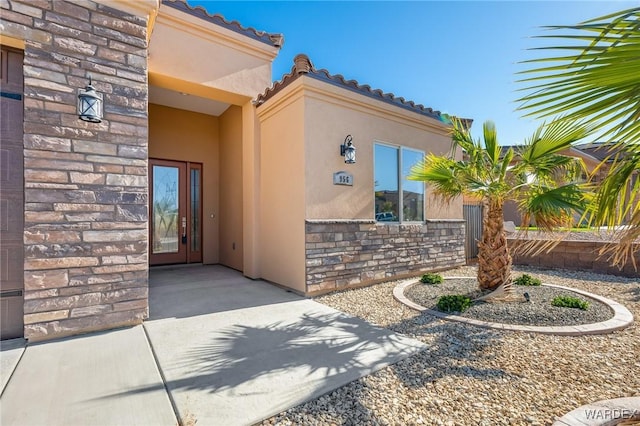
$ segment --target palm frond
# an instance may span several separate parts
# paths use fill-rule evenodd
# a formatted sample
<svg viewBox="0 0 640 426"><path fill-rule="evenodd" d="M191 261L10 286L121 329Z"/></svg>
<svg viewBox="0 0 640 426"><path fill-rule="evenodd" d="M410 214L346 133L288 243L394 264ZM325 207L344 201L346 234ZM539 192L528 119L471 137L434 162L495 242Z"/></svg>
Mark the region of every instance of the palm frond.
<svg viewBox="0 0 640 426"><path fill-rule="evenodd" d="M593 214L592 219L594 226L607 226L611 228L623 222L625 218L631 215L640 208L640 145L625 145L613 160L607 175L600 185L595 198L595 203L592 207Z"/></svg>
<svg viewBox="0 0 640 426"><path fill-rule="evenodd" d="M550 155L559 153L570 148L575 143L589 136L594 131L594 125L585 122L575 121L561 117L552 121L548 124L541 125L535 132L533 137L527 140L520 153L523 162L532 167L536 167L537 163L543 161L547 161Z"/></svg>
<svg viewBox="0 0 640 426"><path fill-rule="evenodd" d="M489 160L490 164L495 165L499 162L501 154L501 150L497 138L497 133L495 125L492 121L487 121L483 123L483 135L486 155Z"/></svg>
<svg viewBox="0 0 640 426"><path fill-rule="evenodd" d="M525 217L534 219L538 227L550 231L558 227L571 226L574 214L580 214L586 209L586 201L584 195L583 188L577 184L572 183L553 188L536 187L526 193L524 198L520 199L519 206L521 211Z"/></svg>
<svg viewBox="0 0 640 426"><path fill-rule="evenodd" d="M571 26L551 26L546 28L553 30L567 30L571 33L540 36L539 38L563 40L568 43L544 48L571 53L548 58L535 59L522 62L533 67L520 72L525 77L518 81L528 85L522 90L530 92L516 100L521 103L519 109L525 112L527 116L548 117L564 114L572 120L599 120L598 130L603 132L600 137L610 136L616 139L631 142L640 140L640 85L640 7L636 7Z"/></svg>
<svg viewBox="0 0 640 426"><path fill-rule="evenodd" d="M639 246L632 243L640 234L640 186L638 182L640 171L640 34L640 7L635 7L570 26L553 26L548 29L563 32L539 37L544 39L561 40L559 45L533 50L560 52L555 56L529 60L522 63L530 67L520 73L526 94L517 100L522 103L519 108L528 116L547 117L562 114L568 120L589 120L602 141L615 140L613 147L625 151L625 155L613 160L605 180L600 183L584 217L594 226L607 226L611 228L625 223L620 232L620 243L612 258L616 262L629 258L630 251L637 250ZM595 172L610 165L605 159Z"/></svg>
<svg viewBox="0 0 640 426"><path fill-rule="evenodd" d="M457 162L451 158L436 156L433 154L429 154L411 168L408 178L410 180L423 181L432 185L434 193L445 199L451 199L462 194L464 190L461 181L456 173L457 167Z"/></svg>

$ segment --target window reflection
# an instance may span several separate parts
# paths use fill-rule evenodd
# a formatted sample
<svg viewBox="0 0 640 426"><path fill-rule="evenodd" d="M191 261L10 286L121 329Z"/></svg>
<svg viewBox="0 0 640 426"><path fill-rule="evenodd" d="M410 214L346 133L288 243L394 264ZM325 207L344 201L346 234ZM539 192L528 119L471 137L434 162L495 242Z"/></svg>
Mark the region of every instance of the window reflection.
<svg viewBox="0 0 640 426"><path fill-rule="evenodd" d="M178 252L178 202L179 198L178 189L178 168L153 165L153 247L152 249L154 254L165 253L174 253Z"/></svg>
<svg viewBox="0 0 640 426"><path fill-rule="evenodd" d="M200 187L200 169L191 169L191 174L190 178L191 186L191 251L196 252L200 251L200 208L200 202L201 204L200 196L201 192Z"/></svg>
<svg viewBox="0 0 640 426"><path fill-rule="evenodd" d="M375 162L374 170L375 212L375 218L379 221L398 221L399 216L398 179L398 148L383 145L375 144L374 148L375 150L374 154Z"/></svg>
<svg viewBox="0 0 640 426"><path fill-rule="evenodd" d="M422 159L424 155L422 152L413 150L406 148L402 148L402 169L403 221L424 221L424 183L420 181L407 180L410 173L410 169Z"/></svg>
<svg viewBox="0 0 640 426"><path fill-rule="evenodd" d="M423 152L407 148L402 148L378 144L374 144L374 152L375 220L383 222L414 221L424 221L424 182L407 180L411 167L419 162L424 156ZM400 166L402 170L400 175Z"/></svg>

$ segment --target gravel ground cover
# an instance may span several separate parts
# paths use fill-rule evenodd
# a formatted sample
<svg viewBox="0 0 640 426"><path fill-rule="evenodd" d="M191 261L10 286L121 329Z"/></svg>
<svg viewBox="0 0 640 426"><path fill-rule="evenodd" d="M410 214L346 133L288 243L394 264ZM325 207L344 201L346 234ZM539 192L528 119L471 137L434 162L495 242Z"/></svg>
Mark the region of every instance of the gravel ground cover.
<svg viewBox="0 0 640 426"><path fill-rule="evenodd" d="M636 323L625 330L605 335L570 337L490 330L465 324L445 321L418 313L394 300L392 294L395 281L319 297L314 300L384 327L420 340L428 345L427 349L403 361L355 381L319 398L298 406L264 421L264 425L548 425L558 417L582 405L599 400L640 395L640 329L637 324L640 313L640 280L575 271L539 269L519 266L513 268L515 273L530 273L546 282L580 289L610 298L626 306L636 318ZM463 267L442 273L446 276L475 276L475 267Z"/></svg>
<svg viewBox="0 0 640 426"><path fill-rule="evenodd" d="M532 230L519 230L514 233L509 234L509 236L536 239L551 240L555 240L588 241L618 242L619 240L620 233L606 229L590 231L585 230L581 231L551 232Z"/></svg>
<svg viewBox="0 0 640 426"><path fill-rule="evenodd" d="M505 303L489 303L479 302L475 303L465 312L455 314L461 316L491 322L526 325L549 326L587 324L605 321L613 317L614 313L607 305L581 295L564 290L543 286L514 286L514 293L521 295L526 292L530 297L530 302L526 302L523 295L520 301ZM434 310L438 310L436 306L439 297L444 295L457 294L468 295L472 300L482 295L478 289L477 280L472 279L447 279L441 284L434 285L416 284L405 291L405 296L424 307ZM573 296L590 303L587 310L556 307L552 305L552 299L557 296Z"/></svg>

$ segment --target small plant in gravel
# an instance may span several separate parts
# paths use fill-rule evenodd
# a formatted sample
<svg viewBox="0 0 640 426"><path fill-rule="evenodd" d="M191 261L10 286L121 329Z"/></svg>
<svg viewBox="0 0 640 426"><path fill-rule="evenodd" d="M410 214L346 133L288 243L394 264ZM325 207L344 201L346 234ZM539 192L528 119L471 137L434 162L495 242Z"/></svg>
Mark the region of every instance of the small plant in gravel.
<svg viewBox="0 0 640 426"><path fill-rule="evenodd" d="M540 279L536 278L533 277L527 274L523 274L515 279L513 280L514 284L522 286L539 286L542 284Z"/></svg>
<svg viewBox="0 0 640 426"><path fill-rule="evenodd" d="M583 310L587 310L589 306L588 302L578 298L570 296L556 296L552 301L552 305L558 307L576 308Z"/></svg>
<svg viewBox="0 0 640 426"><path fill-rule="evenodd" d="M463 295L446 295L439 298L436 306L440 311L445 312L464 312L470 307L472 303L471 299L467 296Z"/></svg>
<svg viewBox="0 0 640 426"><path fill-rule="evenodd" d="M444 281L443 277L439 274L435 273L426 273L421 277L420 281L425 284L439 284L443 282Z"/></svg>

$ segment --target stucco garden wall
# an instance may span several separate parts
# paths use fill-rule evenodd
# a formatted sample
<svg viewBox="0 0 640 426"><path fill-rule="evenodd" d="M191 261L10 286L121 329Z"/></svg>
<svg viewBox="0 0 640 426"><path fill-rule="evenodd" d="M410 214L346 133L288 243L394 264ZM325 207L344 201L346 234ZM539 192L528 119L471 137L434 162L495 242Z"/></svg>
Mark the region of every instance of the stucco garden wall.
<svg viewBox="0 0 640 426"><path fill-rule="evenodd" d="M19 1L1 2L3 42L22 42L24 50L24 83L25 224L24 305L25 337L34 340L141 322L148 315L147 232L147 20L93 2L41 1ZM104 94L104 120L98 124L79 121L76 111L78 89L87 86L89 74L97 91Z"/></svg>

